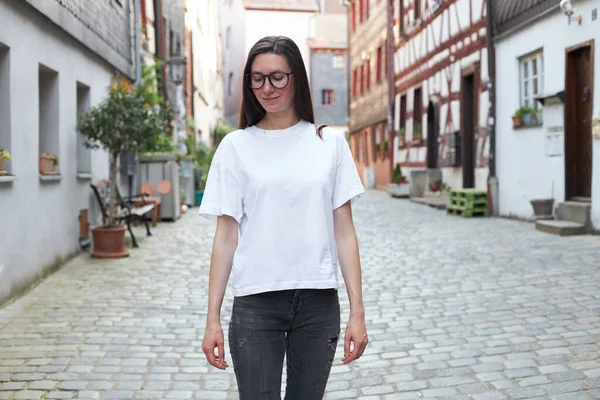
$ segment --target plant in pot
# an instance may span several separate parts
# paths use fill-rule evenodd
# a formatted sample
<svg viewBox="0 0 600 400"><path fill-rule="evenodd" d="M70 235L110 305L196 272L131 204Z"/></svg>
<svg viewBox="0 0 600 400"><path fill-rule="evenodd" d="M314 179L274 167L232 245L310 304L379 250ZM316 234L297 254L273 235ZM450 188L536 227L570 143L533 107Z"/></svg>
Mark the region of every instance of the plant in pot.
<svg viewBox="0 0 600 400"><path fill-rule="evenodd" d="M59 163L57 155L53 153L48 152L40 154L39 165L39 171L41 175L53 175L57 174L57 168Z"/></svg>
<svg viewBox="0 0 600 400"><path fill-rule="evenodd" d="M439 192L442 188L442 183L443 185L442 179L439 178L434 180L430 183L430 190L435 193Z"/></svg>
<svg viewBox="0 0 600 400"><path fill-rule="evenodd" d="M94 149L101 148L108 152L110 159L108 187L110 195L107 212L108 217L103 225L91 227L94 246L91 255L99 257L122 257L130 254L125 246L125 226L120 223L119 215L120 203L115 186L117 178L119 156L124 152L135 152L143 150L147 151L155 146L166 127L166 122L160 100L150 95L147 82L143 82L135 88L128 80L118 75L109 88L107 99L80 116L77 126L77 130L83 137L87 148Z"/></svg>
<svg viewBox="0 0 600 400"><path fill-rule="evenodd" d="M2 148L0 148L0 176L7 175L7 171L5 170L4 169L4 164L5 160L11 160L11 156L9 152L6 150Z"/></svg>
<svg viewBox="0 0 600 400"><path fill-rule="evenodd" d="M523 106L518 109L513 116L513 127L519 127L524 125L526 126L531 125L537 123L537 111L527 106Z"/></svg>
<svg viewBox="0 0 600 400"><path fill-rule="evenodd" d="M388 186L388 193L393 197L408 197L410 187L409 182L406 178L402 173L401 167L400 163L397 163L392 173L391 182Z"/></svg>

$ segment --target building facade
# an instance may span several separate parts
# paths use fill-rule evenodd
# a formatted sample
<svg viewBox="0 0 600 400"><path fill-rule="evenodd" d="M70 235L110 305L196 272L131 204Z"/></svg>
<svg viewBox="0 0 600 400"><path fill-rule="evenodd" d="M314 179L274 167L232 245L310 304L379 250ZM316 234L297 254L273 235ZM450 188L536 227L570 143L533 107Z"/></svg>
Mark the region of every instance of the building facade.
<svg viewBox="0 0 600 400"><path fill-rule="evenodd" d="M0 209L2 213L0 228L0 303L19 292L79 251L80 225L80 211L94 205L89 184L107 177L109 161L106 152L86 150L75 128L80 113L101 102L116 71L134 80L134 64L132 16L129 2L114 0L90 3L82 1L65 2L54 0L28 0L24 1L0 1L0 147L10 152L12 159L5 164L6 175L0 176ZM57 155L58 175L40 175L40 156L43 152Z"/></svg>
<svg viewBox="0 0 600 400"><path fill-rule="evenodd" d="M249 52L253 45L263 37L271 35L281 35L289 37L297 44L301 52L307 73L310 80L310 51L307 40L311 35L311 19L319 10L314 0L226 0L221 3L221 25L223 32L224 116L226 122L233 126L237 126L241 104L244 66Z"/></svg>
<svg viewBox="0 0 600 400"><path fill-rule="evenodd" d="M310 59L311 92L313 100L316 123L330 126L338 130L347 136L348 132L348 99L347 36L346 32L347 18L345 8L333 0L322 4L318 15L314 16L312 20L312 33L307 42L311 52Z"/></svg>
<svg viewBox="0 0 600 400"><path fill-rule="evenodd" d="M561 205L583 210L589 214L592 229L600 230L600 85L594 82L594 76L600 76L600 53L596 48L600 39L600 19L597 14L599 5L595 0L579 0L574 14L569 17L558 7L558 2L541 0L524 2L514 1L495 2L496 14L496 32L495 37L497 88L496 98L497 168L499 191L499 210L501 215L532 219L534 215L531 200L553 199L553 212ZM533 118L514 118L518 110L522 112L534 109Z"/></svg>
<svg viewBox="0 0 600 400"><path fill-rule="evenodd" d="M201 141L211 147L213 143L213 130L221 118L223 107L223 85L222 62L221 35L219 12L219 5L217 0L207 0L203 2L193 2L188 0L186 11L186 54L188 67L186 73L186 107L188 116L194 117L196 141Z"/></svg>
<svg viewBox="0 0 600 400"><path fill-rule="evenodd" d="M387 36L387 1L352 0L348 5L349 69L349 120L350 144L364 187L385 189L390 182L392 165L391 135L388 131L388 77Z"/></svg>
<svg viewBox="0 0 600 400"><path fill-rule="evenodd" d="M445 184L453 188L487 188L489 157L488 118L488 75L486 41L486 0L480 0L401 0L396 2L394 34L397 42L394 58L395 83L394 116L395 129L398 133L394 145L394 163L400 163L406 176L413 170L427 172L428 180L441 178Z"/></svg>

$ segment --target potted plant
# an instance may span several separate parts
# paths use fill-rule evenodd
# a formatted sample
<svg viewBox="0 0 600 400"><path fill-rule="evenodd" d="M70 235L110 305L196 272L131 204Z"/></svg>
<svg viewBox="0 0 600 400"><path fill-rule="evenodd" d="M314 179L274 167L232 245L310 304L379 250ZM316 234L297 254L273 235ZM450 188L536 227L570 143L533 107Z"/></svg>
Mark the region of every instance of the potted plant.
<svg viewBox="0 0 600 400"><path fill-rule="evenodd" d="M442 187L442 179L438 179L440 178L436 179L432 182L430 184L430 190L435 193L439 191Z"/></svg>
<svg viewBox="0 0 600 400"><path fill-rule="evenodd" d="M4 170L4 164L5 160L11 160L11 157L10 153L6 150L2 148L0 148L0 176L8 175L6 170Z"/></svg>
<svg viewBox="0 0 600 400"><path fill-rule="evenodd" d="M518 109L513 116L513 126L516 128L524 125L526 126L531 125L537 123L537 119L536 117L537 111L527 106L523 106Z"/></svg>
<svg viewBox="0 0 600 400"><path fill-rule="evenodd" d="M410 187L409 182L406 178L402 173L400 163L397 163L392 173L391 182L388 186L388 193L393 197L408 197Z"/></svg>
<svg viewBox="0 0 600 400"><path fill-rule="evenodd" d="M57 174L58 158L56 154L48 152L40 154L39 162L39 171L41 175L53 175Z"/></svg>
<svg viewBox="0 0 600 400"><path fill-rule="evenodd" d="M110 157L109 178L109 183L110 198L107 211L108 217L104 225L91 227L93 242L92 255L98 257L122 257L130 254L125 246L125 226L119 223L118 215L120 204L115 187L118 169L117 163L121 154L127 152L147 151L155 145L166 128L166 123L163 110L161 106L162 101L154 98L148 83L144 78L139 86L135 87L127 80L121 76L117 76L109 87L107 98L101 103L82 115L79 119L77 126L77 130L85 140L85 147L93 149L102 148L108 152Z"/></svg>

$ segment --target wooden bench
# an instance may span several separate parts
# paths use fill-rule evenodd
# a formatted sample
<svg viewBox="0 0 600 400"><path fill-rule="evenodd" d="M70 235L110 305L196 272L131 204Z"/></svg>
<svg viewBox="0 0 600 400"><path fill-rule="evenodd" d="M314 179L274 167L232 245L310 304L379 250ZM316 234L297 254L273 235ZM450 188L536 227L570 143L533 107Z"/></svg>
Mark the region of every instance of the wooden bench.
<svg viewBox="0 0 600 400"><path fill-rule="evenodd" d="M148 223L149 219L148 215L155 208L155 204L145 203L144 198L150 196L147 194L137 194L130 197L135 198L142 199L142 203L137 206L133 204L134 202L123 198L119 192L118 187L116 187L117 199L119 203L116 218L119 224L125 222L128 230L131 236L133 247L139 247L136 239L131 229L131 222L139 221L143 221L146 227L147 235L151 236L150 228ZM90 184L101 209L103 224L106 224L108 217L108 205L111 197L109 181L103 180L95 184Z"/></svg>

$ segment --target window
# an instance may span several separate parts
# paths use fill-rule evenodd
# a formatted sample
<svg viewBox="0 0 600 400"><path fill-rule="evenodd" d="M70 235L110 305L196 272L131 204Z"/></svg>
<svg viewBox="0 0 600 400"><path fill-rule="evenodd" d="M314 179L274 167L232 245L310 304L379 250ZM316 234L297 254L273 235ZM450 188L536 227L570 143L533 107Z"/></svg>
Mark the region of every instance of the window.
<svg viewBox="0 0 600 400"><path fill-rule="evenodd" d="M365 0L365 19L368 19L369 17L369 8L370 10L369 0Z"/></svg>
<svg viewBox="0 0 600 400"><path fill-rule="evenodd" d="M423 89L419 88L414 91L413 117L413 139L415 136L419 137L422 133L422 90Z"/></svg>
<svg viewBox="0 0 600 400"><path fill-rule="evenodd" d="M371 75L371 68L370 70L371 61L369 58L366 62L366 89L368 90L370 89Z"/></svg>
<svg viewBox="0 0 600 400"><path fill-rule="evenodd" d="M543 92L543 61L542 52L536 52L536 53L523 57L519 60L520 70L520 84L521 88L520 105L525 107L538 108L538 103L534 98Z"/></svg>
<svg viewBox="0 0 600 400"><path fill-rule="evenodd" d="M84 147L85 140L80 134L76 132L77 138L77 174L91 174L91 150ZM77 106L77 121L84 112L89 111L90 105L90 88L78 81L76 86Z"/></svg>
<svg viewBox="0 0 600 400"><path fill-rule="evenodd" d="M10 73L9 52L9 48L4 46L0 42L0 149L3 149L11 153L11 140L10 99ZM11 160L4 159L3 165L0 169L5 172L0 172L0 175L5 174L9 175L12 174ZM11 158L15 158L15 154L11 154Z"/></svg>
<svg viewBox="0 0 600 400"><path fill-rule="evenodd" d="M414 10L414 17L415 21L418 21L421 17L421 0L415 0L414 5L415 9Z"/></svg>
<svg viewBox="0 0 600 400"><path fill-rule="evenodd" d="M354 32L356 29L356 2L353 2L351 6L351 21L352 31Z"/></svg>
<svg viewBox="0 0 600 400"><path fill-rule="evenodd" d="M407 108L407 97L406 95L402 95L400 99L400 119L399 128L400 128L399 135L404 137L405 133Z"/></svg>
<svg viewBox="0 0 600 400"><path fill-rule="evenodd" d="M353 98L355 98L357 94L358 75L358 71L356 67L353 71L352 93Z"/></svg>
<svg viewBox="0 0 600 400"><path fill-rule="evenodd" d="M57 72L41 64L40 63L38 72L39 96L39 154L45 153L49 153L53 156L49 160L56 157L54 164L56 166L56 161L59 161L59 113L60 106L59 95L59 81ZM43 170L52 174L57 172L40 157L40 172Z"/></svg>
<svg viewBox="0 0 600 400"><path fill-rule="evenodd" d="M333 58L333 68L338 69L344 69L345 67L345 58L343 54L335 54Z"/></svg>
<svg viewBox="0 0 600 400"><path fill-rule="evenodd" d="M364 92L365 84L364 86L365 80L365 64L363 63L360 68L360 94L362 95Z"/></svg>
<svg viewBox="0 0 600 400"><path fill-rule="evenodd" d="M322 91L322 103L323 105L332 106L335 104L334 93L334 91L330 89L325 89L323 90Z"/></svg>
<svg viewBox="0 0 600 400"><path fill-rule="evenodd" d="M228 76L228 95L232 95L233 90L232 86L233 82L233 72L230 72Z"/></svg>
<svg viewBox="0 0 600 400"><path fill-rule="evenodd" d="M382 46L377 47L376 60L376 82L380 82L382 78L382 74L383 60L382 61L383 53L382 55L383 50Z"/></svg>
<svg viewBox="0 0 600 400"><path fill-rule="evenodd" d="M404 0L399 0L399 31L400 37L402 37L404 33Z"/></svg>
<svg viewBox="0 0 600 400"><path fill-rule="evenodd" d="M359 22L362 23L364 19L364 0L360 0L359 7Z"/></svg>

